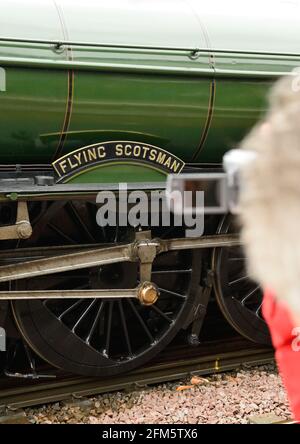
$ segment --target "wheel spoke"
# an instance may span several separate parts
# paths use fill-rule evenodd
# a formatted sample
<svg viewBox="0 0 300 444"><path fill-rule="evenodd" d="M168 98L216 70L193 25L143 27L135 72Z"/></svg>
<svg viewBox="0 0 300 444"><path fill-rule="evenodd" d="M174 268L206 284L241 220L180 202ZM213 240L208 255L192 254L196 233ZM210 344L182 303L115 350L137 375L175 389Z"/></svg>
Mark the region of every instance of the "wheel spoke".
<svg viewBox="0 0 300 444"><path fill-rule="evenodd" d="M114 305L114 301L110 301L112 302L109 302L108 315L108 320L106 332L106 337L105 350L103 350L103 355L107 357L108 357L109 353L111 337L112 318L112 314Z"/></svg>
<svg viewBox="0 0 300 444"><path fill-rule="evenodd" d="M86 211L88 215L89 220L97 221L96 220L97 206L95 212L95 204L94 206L91 202L87 202L86 205ZM107 232L105 228L101 225L97 225L97 233L100 228L100 230L102 235L101 237L101 241L106 242L108 242ZM96 235L97 239L98 241L98 237Z"/></svg>
<svg viewBox="0 0 300 444"><path fill-rule="evenodd" d="M71 201L67 203L72 213L75 217L75 220L80 230L84 231L84 232L89 240L93 243L97 241L88 228L87 224L85 224L72 201Z"/></svg>
<svg viewBox="0 0 300 444"><path fill-rule="evenodd" d="M58 234L64 239L68 241L72 244L78 244L79 242L73 239L60 230L57 226L52 223L49 223L48 226L50 228Z"/></svg>
<svg viewBox="0 0 300 444"><path fill-rule="evenodd" d="M164 288L158 287L159 290L163 293L169 294L169 295L177 297L184 299L186 299L186 296L183 294L178 293Z"/></svg>
<svg viewBox="0 0 300 444"><path fill-rule="evenodd" d="M261 287L257 286L249 293L241 300L241 304L244 305L245 305L245 302L253 295L259 290L261 289L259 288Z"/></svg>
<svg viewBox="0 0 300 444"><path fill-rule="evenodd" d="M118 240L119 232L119 219L117 216L117 221L115 222L117 222L115 231L114 242L115 244Z"/></svg>
<svg viewBox="0 0 300 444"><path fill-rule="evenodd" d="M88 306L81 315L77 321L74 325L71 331L74 333L78 327L85 318L86 316L90 311L95 304L97 300L98 299L93 299Z"/></svg>
<svg viewBox="0 0 300 444"><path fill-rule="evenodd" d="M96 213L93 206L90 202L87 202L87 213L90 215L88 216L94 220L96 220ZM101 225L97 225L97 229L101 229L100 230L102 234L102 239L104 242L108 242L108 238L106 228Z"/></svg>
<svg viewBox="0 0 300 444"><path fill-rule="evenodd" d="M241 282L249 279L249 276L248 275L244 275L244 276L238 278L232 281L229 281L228 284L230 286L234 285Z"/></svg>
<svg viewBox="0 0 300 444"><path fill-rule="evenodd" d="M131 356L133 355L132 350L131 344L130 342L128 330L124 313L122 302L121 300L118 300L118 303L121 320L124 332L125 338L126 343L129 354Z"/></svg>
<svg viewBox="0 0 300 444"><path fill-rule="evenodd" d="M165 269L160 270L156 269L158 270L152 270L152 274L188 274L192 273L192 269L180 269L164 270Z"/></svg>
<svg viewBox="0 0 300 444"><path fill-rule="evenodd" d="M170 318L155 305L151 305L150 308L160 315L163 318L169 323L173 323L173 320Z"/></svg>
<svg viewBox="0 0 300 444"><path fill-rule="evenodd" d="M256 311L256 314L258 317L261 310L263 303L264 302L261 302L258 307Z"/></svg>
<svg viewBox="0 0 300 444"><path fill-rule="evenodd" d="M69 314L72 310L76 308L82 303L82 299L79 299L65 310L58 316L58 319L61 321L65 315ZM47 302L46 300L45 303Z"/></svg>
<svg viewBox="0 0 300 444"><path fill-rule="evenodd" d="M49 290L55 288L59 285L65 284L70 281L70 282L74 283L75 280L81 280L81 281L86 278L86 275L84 276L79 275L75 276L53 275L51 276L51 280L49 283L49 276L45 275L47 276L42 276L36 277L30 281L30 289L32 290L36 290L41 289L41 286L44 285L43 289L47 289ZM76 289L83 289L88 288L89 285L86 283L87 284L83 284L80 286L76 286Z"/></svg>
<svg viewBox="0 0 300 444"><path fill-rule="evenodd" d="M96 328L105 304L105 302L103 301L101 301L97 312L95 317L91 328L88 334L85 339L86 344L90 344L90 342L93 336L94 332Z"/></svg>
<svg viewBox="0 0 300 444"><path fill-rule="evenodd" d="M130 298L126 301L128 302L140 323L146 334L150 340L151 343L154 343L154 338L151 333L147 325L142 318L138 312L138 311L133 302Z"/></svg>
<svg viewBox="0 0 300 444"><path fill-rule="evenodd" d="M44 213L40 213L40 214L34 225L33 233L31 237L30 238L30 242L36 242L37 240L40 236L42 232L48 224L51 219L57 214L57 212L63 208L65 204L65 202L61 201L56 201L58 202L54 202L50 205L49 206Z"/></svg>

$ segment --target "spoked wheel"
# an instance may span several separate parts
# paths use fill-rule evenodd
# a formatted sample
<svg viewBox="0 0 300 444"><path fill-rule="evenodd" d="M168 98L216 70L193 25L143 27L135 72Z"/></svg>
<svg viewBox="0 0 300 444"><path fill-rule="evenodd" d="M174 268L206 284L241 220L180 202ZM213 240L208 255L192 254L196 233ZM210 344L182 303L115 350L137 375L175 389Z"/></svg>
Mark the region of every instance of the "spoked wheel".
<svg viewBox="0 0 300 444"><path fill-rule="evenodd" d="M246 271L245 262L245 257L241 247L215 248L213 255L212 266L215 273L215 277L214 286L216 298L222 312L229 323L241 334L252 341L269 345L271 342L267 325L262 317L261 311L263 295L259 285L249 278ZM232 216L225 216L221 222L218 229L218 234L236 233L237 229Z"/></svg>
<svg viewBox="0 0 300 444"><path fill-rule="evenodd" d="M143 364L165 347L173 338L190 315L196 292L197 274L196 252L188 251L161 254L155 260L153 266L152 280L160 290L160 295L156 303L150 306L145 306L135 299L104 299L34 300L15 301L12 305L15 318L22 335L33 349L44 359L53 365L70 372L91 376L100 376L115 375L132 369ZM118 242L128 241L128 237L132 236L127 229L101 229L96 223L96 207L93 203L75 201L66 203L52 203L38 212L33 229L34 239L17 244L18 249L25 248L29 257L31 247L52 247L66 249L78 245L106 243L112 245ZM139 271L136 263L122 263L50 275L16 282L15 288L24 290L51 289L68 289L133 288L139 284ZM153 235L163 235L162 231Z"/></svg>

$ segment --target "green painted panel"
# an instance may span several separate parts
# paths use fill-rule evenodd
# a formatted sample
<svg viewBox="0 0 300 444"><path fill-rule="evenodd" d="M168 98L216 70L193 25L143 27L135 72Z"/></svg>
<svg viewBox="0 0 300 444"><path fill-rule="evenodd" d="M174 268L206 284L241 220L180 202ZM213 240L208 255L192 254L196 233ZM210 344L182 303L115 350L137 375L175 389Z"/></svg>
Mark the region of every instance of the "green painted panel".
<svg viewBox="0 0 300 444"><path fill-rule="evenodd" d="M121 183L144 182L162 182L166 180L166 175L160 172L148 167L130 164L115 164L109 165L98 166L93 169L84 171L73 177L67 183Z"/></svg>
<svg viewBox="0 0 300 444"><path fill-rule="evenodd" d="M75 77L73 112L67 140L65 146L64 154L69 151L88 144L118 139L122 140L133 140L159 146L171 152L184 160L188 160L199 143L207 116L210 91L210 83L208 79L188 79L181 77L169 77L110 73L76 72Z"/></svg>
<svg viewBox="0 0 300 444"><path fill-rule="evenodd" d="M63 71L54 71L6 68L6 92L0 92L0 135L1 163L49 163L56 149L65 114L68 82L67 73ZM49 137L48 133L56 132L54 137Z"/></svg>
<svg viewBox="0 0 300 444"><path fill-rule="evenodd" d="M221 162L223 154L229 149L235 148L245 135L257 121L261 117L262 117L267 109L267 97L270 86L270 82L256 81L242 81L234 79L220 80L216 82L216 97L214 107L212 120L208 136L204 145L196 160L199 162Z"/></svg>

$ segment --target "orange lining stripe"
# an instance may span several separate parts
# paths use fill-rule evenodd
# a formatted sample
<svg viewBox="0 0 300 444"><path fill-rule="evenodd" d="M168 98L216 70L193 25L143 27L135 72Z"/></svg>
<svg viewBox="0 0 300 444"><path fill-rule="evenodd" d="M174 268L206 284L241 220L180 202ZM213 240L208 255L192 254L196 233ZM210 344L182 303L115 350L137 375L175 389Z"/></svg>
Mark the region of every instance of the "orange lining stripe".
<svg viewBox="0 0 300 444"><path fill-rule="evenodd" d="M207 117L199 144L197 149L193 155L191 161L195 161L198 156L200 153L204 145L208 135L212 120L215 101L216 89L216 81L217 80L213 79L210 84L210 95L208 109Z"/></svg>
<svg viewBox="0 0 300 444"><path fill-rule="evenodd" d="M67 136L67 134L70 124L73 107L74 87L74 71L69 69L68 74L68 90L67 97L66 106L63 124L60 135L57 147L52 159L52 161L59 157L63 149ZM55 0L53 0L56 9L58 14L62 29L63 36L67 40L69 40L68 32L61 7L57 4ZM73 57L72 48L68 47L66 50L67 54L67 60L73 61Z"/></svg>
<svg viewBox="0 0 300 444"><path fill-rule="evenodd" d="M74 71L68 71L68 95L65 113L63 126L61 131L59 140L53 159L54 161L60 155L63 149L70 123L72 112L73 106L74 84Z"/></svg>

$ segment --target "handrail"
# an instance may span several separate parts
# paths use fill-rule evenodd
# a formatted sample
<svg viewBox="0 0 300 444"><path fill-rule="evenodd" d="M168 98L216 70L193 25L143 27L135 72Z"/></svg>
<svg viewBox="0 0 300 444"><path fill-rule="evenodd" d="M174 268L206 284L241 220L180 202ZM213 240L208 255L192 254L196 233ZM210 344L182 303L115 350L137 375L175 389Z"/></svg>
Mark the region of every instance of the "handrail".
<svg viewBox="0 0 300 444"><path fill-rule="evenodd" d="M67 46L90 47L109 49L139 50L154 51L189 52L193 56L203 53L226 54L267 56L292 57L300 57L300 53L278 52L270 51L272 52L257 50L242 50L218 48L183 47L172 47L149 45L137 45L113 43L86 42L84 41L69 41L42 39L32 39L8 37L0 37L0 42L13 43L25 43L32 44L53 45L55 50L61 50L61 48Z"/></svg>
<svg viewBox="0 0 300 444"><path fill-rule="evenodd" d="M86 42L72 41L51 40L43 39L25 39L5 37L0 37L0 41L10 43L19 43L40 44L53 45L55 50L60 50L62 47L69 46L94 47L112 49L110 48L119 49L133 49L138 50L161 51L165 51L186 52L195 53L201 50L197 48L185 47L172 47L144 45L117 44L111 43Z"/></svg>

